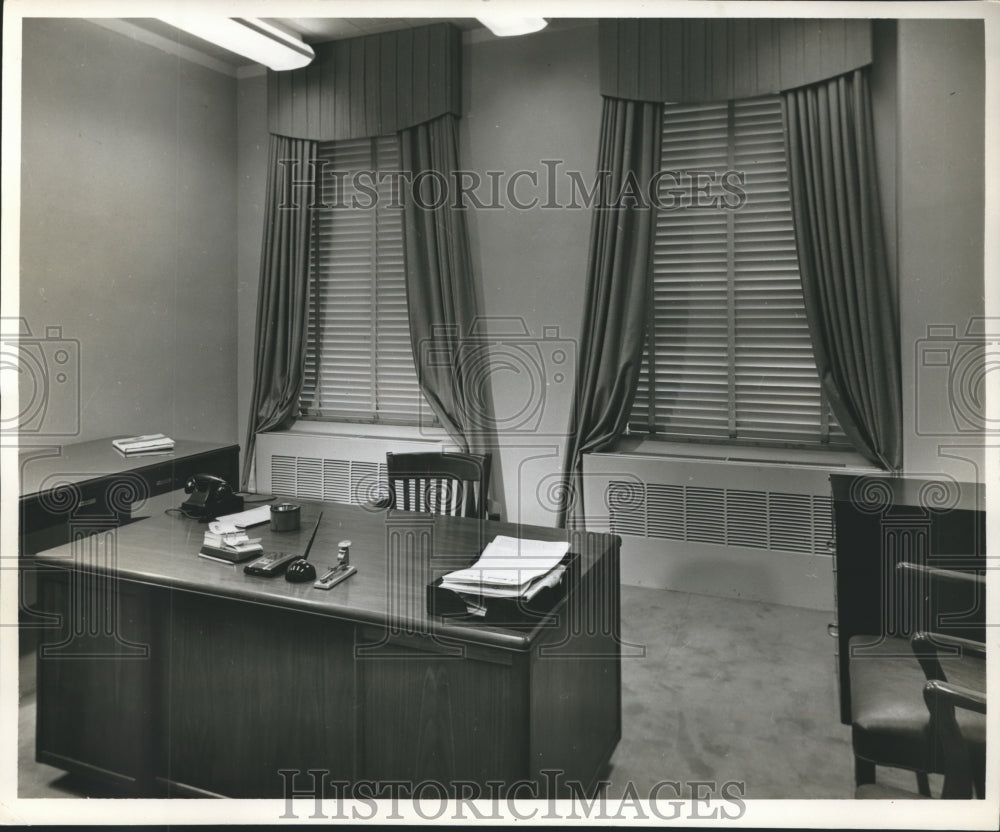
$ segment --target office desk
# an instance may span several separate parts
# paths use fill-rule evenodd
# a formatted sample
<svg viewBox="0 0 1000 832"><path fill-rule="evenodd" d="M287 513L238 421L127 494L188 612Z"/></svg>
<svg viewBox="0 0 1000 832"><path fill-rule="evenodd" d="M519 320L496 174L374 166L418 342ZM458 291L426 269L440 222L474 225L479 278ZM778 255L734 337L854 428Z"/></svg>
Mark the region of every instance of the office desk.
<svg viewBox="0 0 1000 832"><path fill-rule="evenodd" d="M139 795L283 796L283 770L303 771L295 788L310 787L309 769L325 770L327 781L435 781L442 784L535 781L541 794L564 791L566 779L590 786L602 773L620 737L619 538L610 535L571 533L572 548L581 555L564 597L545 618L507 624L436 618L426 613L425 585L446 571L474 562L482 541L500 533L550 540L566 539L566 531L300 501L303 507L301 530L279 534L257 526L266 548L302 550L320 509L325 512L310 557L320 573L335 560L338 540L350 537L357 574L331 590L246 575L237 567L197 557L204 525L159 511L182 501L177 493L147 503L150 518L41 553L43 606L62 615L62 625L43 638L38 661L37 760L102 778ZM553 788L540 772L558 768L562 785Z"/></svg>

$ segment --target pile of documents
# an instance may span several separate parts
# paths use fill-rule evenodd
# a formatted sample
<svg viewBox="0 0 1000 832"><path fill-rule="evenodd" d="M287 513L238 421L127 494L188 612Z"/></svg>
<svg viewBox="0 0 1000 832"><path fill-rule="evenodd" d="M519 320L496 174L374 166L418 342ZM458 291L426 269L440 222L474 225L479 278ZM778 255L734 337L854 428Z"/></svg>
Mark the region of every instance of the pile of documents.
<svg viewBox="0 0 1000 832"><path fill-rule="evenodd" d="M220 533L207 530L204 534L204 541L199 553L203 557L233 563L246 560L262 552L261 538L251 539L245 531Z"/></svg>
<svg viewBox="0 0 1000 832"><path fill-rule="evenodd" d="M566 568L562 562L569 549L569 543L565 541L554 542L522 539L499 535L485 549L476 563L469 567L449 573L442 578L440 587L455 592L465 600L471 613L485 614L484 602L491 598L530 600L544 588L557 586Z"/></svg>
<svg viewBox="0 0 1000 832"><path fill-rule="evenodd" d="M116 450L126 456L136 456L169 453L174 449L174 440L162 434L151 434L115 439L111 441Z"/></svg>

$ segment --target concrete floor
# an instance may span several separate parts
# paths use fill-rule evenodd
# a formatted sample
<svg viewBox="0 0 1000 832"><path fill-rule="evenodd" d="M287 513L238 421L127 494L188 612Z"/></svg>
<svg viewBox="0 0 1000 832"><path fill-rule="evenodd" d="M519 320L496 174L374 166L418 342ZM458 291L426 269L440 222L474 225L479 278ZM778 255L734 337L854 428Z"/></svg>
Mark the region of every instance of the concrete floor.
<svg viewBox="0 0 1000 832"><path fill-rule="evenodd" d="M706 781L740 783L746 799L793 798L851 798L853 793L850 729L839 723L833 641L825 632L833 614L784 606L634 587L622 587L623 669L623 734L607 776L609 797L627 795L630 783L638 797L645 798L654 784L666 780L679 782ZM57 770L34 762L35 706L33 656L21 660L22 690L19 719L19 797L107 796ZM912 775L879 769L879 780L912 790Z"/></svg>

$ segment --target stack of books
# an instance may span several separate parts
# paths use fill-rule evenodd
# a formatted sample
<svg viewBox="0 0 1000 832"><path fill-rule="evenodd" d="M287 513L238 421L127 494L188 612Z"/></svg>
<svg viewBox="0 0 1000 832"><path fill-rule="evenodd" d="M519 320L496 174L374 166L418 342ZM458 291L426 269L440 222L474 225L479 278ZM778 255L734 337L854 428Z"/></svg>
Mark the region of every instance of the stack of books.
<svg viewBox="0 0 1000 832"><path fill-rule="evenodd" d="M199 555L205 558L222 561L228 563L237 563L254 557L263 552L261 538L251 539L246 532L241 531L225 533L218 533L211 531L206 531Z"/></svg>
<svg viewBox="0 0 1000 832"><path fill-rule="evenodd" d="M112 443L115 449L122 454L129 457L143 455L170 453L174 447L174 440L162 434L151 434L125 438L113 439Z"/></svg>
<svg viewBox="0 0 1000 832"><path fill-rule="evenodd" d="M470 614L485 615L488 599L495 598L529 601L543 589L556 586L561 580L566 568L564 559L569 550L569 543L522 539L499 535L484 549L479 559L473 566L449 573L441 579L439 587L456 593L465 603Z"/></svg>

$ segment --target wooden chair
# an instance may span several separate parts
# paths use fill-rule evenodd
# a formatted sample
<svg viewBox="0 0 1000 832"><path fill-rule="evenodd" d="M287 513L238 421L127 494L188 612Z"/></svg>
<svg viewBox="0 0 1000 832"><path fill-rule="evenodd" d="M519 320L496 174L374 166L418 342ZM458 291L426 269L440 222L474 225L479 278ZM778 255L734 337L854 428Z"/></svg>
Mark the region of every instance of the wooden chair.
<svg viewBox="0 0 1000 832"><path fill-rule="evenodd" d="M935 747L940 756L945 777L941 798L968 799L975 795L982 800L985 796L986 720L986 644L958 637L921 632L914 635L911 643L927 679L922 693L930 715L930 734L936 739Z"/></svg>
<svg viewBox="0 0 1000 832"><path fill-rule="evenodd" d="M921 632L914 635L911 641L913 651L927 677L921 690L927 716L927 737L932 757L931 768L945 774L940 799L985 799L986 721L985 644L961 638ZM910 799L930 796L922 788L919 795L881 784L867 783L857 786L856 797L860 799ZM953 681L945 680L950 675Z"/></svg>
<svg viewBox="0 0 1000 832"><path fill-rule="evenodd" d="M878 764L915 771L919 793L929 797L928 773L944 773L945 755L921 692L927 679L985 688L984 648L977 647L985 637L983 614L985 578L981 574L938 569L908 562L898 564L898 573L915 588L911 602L924 608L925 616L912 609L912 620L924 620L923 627L951 626L965 634L974 633L973 639L947 634L919 632L910 640L898 637L882 639L874 648L851 658L852 735L857 789L874 784ZM942 662L937 649L945 644L952 653ZM955 627L956 620L972 621L970 627ZM865 636L851 639L852 646Z"/></svg>
<svg viewBox="0 0 1000 832"><path fill-rule="evenodd" d="M452 452L387 454L387 468L389 492L386 505L396 509L485 519L487 515L491 462L491 454L480 455Z"/></svg>

